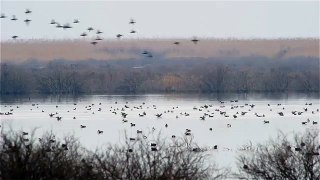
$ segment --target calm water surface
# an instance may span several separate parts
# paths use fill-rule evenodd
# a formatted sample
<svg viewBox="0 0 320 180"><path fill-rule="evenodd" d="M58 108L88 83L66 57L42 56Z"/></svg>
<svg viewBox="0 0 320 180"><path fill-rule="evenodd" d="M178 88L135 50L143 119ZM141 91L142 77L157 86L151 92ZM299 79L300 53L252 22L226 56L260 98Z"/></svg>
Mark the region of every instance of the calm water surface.
<svg viewBox="0 0 320 180"><path fill-rule="evenodd" d="M219 149L210 151L212 157L219 165L235 167L235 155L240 152L239 148L251 142L255 144L264 142L270 138L275 137L280 130L289 136L296 132L303 132L309 128L318 128L318 124L313 126L312 121L319 121L319 94L252 94L186 95L90 95L77 97L53 96L43 97L39 96L25 97L2 96L0 113L12 112L12 115L0 115L3 130L10 129L29 131L37 127L36 136L45 131L53 131L60 137L67 135L76 135L83 145L91 149L102 146L108 143L118 143L124 141L125 131L129 137L137 137L137 130L142 130L151 141L157 133L161 131L162 136L169 138L173 135L178 136L184 136L185 129L191 129L192 136L200 146L212 147L217 144ZM293 115L292 111L302 112L302 115ZM128 114L126 118L121 117L121 111ZM98 135L96 130L103 130L104 134ZM300 124L309 119L310 123L306 125ZM81 129L79 125L87 125L86 129ZM62 117L61 121L56 121L56 116ZM49 117L50 113L58 114L53 117ZM135 123L136 127L131 127L130 123ZM161 118L154 116L162 113ZM142 117L138 114L143 114L145 111L146 115ZM280 116L278 112L283 112L284 116ZM205 121L199 118L205 115ZM239 102L230 102L237 99ZM263 122L270 121L269 125ZM123 119L128 120L124 124ZM246 112L245 116L240 114Z"/></svg>

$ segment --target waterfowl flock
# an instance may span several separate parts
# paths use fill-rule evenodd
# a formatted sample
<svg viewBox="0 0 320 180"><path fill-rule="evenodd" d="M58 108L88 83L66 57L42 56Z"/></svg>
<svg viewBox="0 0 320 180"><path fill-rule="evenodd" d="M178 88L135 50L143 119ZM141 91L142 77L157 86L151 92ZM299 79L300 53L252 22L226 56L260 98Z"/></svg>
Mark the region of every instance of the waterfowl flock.
<svg viewBox="0 0 320 180"><path fill-rule="evenodd" d="M256 140L260 137L267 138L279 129L288 132L299 129L317 127L319 120L319 102L299 102L293 106L290 101L283 103L270 103L263 101L253 102L235 99L226 101L177 101L155 100L145 101L135 100L131 102L120 99L113 101L101 99L78 101L70 103L70 101L56 105L57 102L30 103L39 101L39 99L34 100L29 98L26 102L19 104L10 103L6 104L1 104L0 115L1 124L0 128L12 127L23 130L24 141L28 143L31 130L36 127L45 130L53 130L62 134L73 133L80 136L83 141L91 145L98 142L103 143L111 141L117 142L121 140L120 136L124 130L127 134L128 140L133 143L140 138L153 140L156 134L161 132L167 137L174 139L178 137L194 138L199 142L208 146L206 150L225 151L250 150L249 146L242 146L247 141ZM79 36L83 38L90 38L90 44L97 46L99 42L104 40L103 35L105 31L88 25ZM72 23L68 22L60 23L53 19L47 23L54 28L60 28L67 31L76 27L82 22L78 19L74 19ZM28 25L32 25L32 12L29 8L25 10L25 18L20 19L14 15L8 16L2 12L0 19L8 19L13 22L22 21ZM137 22L132 17L129 21L130 27L129 34L135 34L139 32L135 26ZM147 58L153 58L154 54L147 49L140 53ZM158 151L157 143L150 143L150 151ZM188 42L197 45L200 41L196 36ZM171 46L180 46L180 41L169 42ZM119 40L124 37L124 33L120 33L114 36ZM11 35L13 40L19 39L19 35ZM203 151L203 148L193 148L195 152ZM67 144L62 144L61 148L68 150ZM129 152L134 151L129 148Z"/></svg>
<svg viewBox="0 0 320 180"><path fill-rule="evenodd" d="M33 123L34 118L38 122L43 121L43 126L50 130L50 128L54 127L63 129L65 122L68 126L69 131L73 132L79 130L87 136L94 137L94 134L102 136L106 133L123 130L129 132L128 137L132 141L140 137L145 138L149 138L150 133L160 131L170 138L174 138L183 136L196 138L200 134L206 134L200 136L208 140L222 135L227 137L234 128L237 131L251 125L258 126L262 132L265 128L267 133L271 128L276 129L282 129L281 124L292 125L293 127L304 128L317 127L319 119L319 104L309 103L303 103L293 106L289 104L272 103L266 104L258 103L242 102L239 100L230 100L228 101L215 101L202 103L196 103L196 105L180 103L176 104L151 102L107 101L97 101L93 102L83 101L70 104L57 104L26 103L15 105L13 104L1 105L1 123L15 122L19 122L30 127L39 125ZM219 140L220 144L212 144L213 149L220 147L225 150L229 150L233 149ZM23 134L28 136L28 131ZM251 140L249 136L247 141Z"/></svg>
<svg viewBox="0 0 320 180"><path fill-rule="evenodd" d="M101 41L105 39L101 36L104 32L100 30L90 26L82 33L79 36L83 38L91 38L90 43L94 46L98 45L100 40ZM77 28L76 25L81 23L79 19L74 19L72 23L67 22L63 23L57 22L56 20L52 19L49 23L49 25L51 25L56 28L60 28L66 30L74 28ZM28 18L32 15L32 11L30 9L26 9L25 12L24 12L27 18L22 21L27 25L30 24L32 20ZM137 34L137 30L135 28L135 24L137 23L132 17L129 21L129 24L133 26L132 27L130 31L127 33L132 34ZM148 53L141 53L143 54L148 58L152 58L155 56L150 52L146 52ZM194 44L196 45L200 40L198 38L194 37L190 41ZM118 40L124 37L124 34L118 34L114 36L118 39ZM14 15L12 15L11 21L18 21L19 19ZM0 17L0 19L7 19L7 14L6 16L3 12ZM14 40L18 39L19 35L12 35L12 39ZM182 43L178 41L176 41L171 44L175 45L179 45ZM96 30L95 32L93 31Z"/></svg>

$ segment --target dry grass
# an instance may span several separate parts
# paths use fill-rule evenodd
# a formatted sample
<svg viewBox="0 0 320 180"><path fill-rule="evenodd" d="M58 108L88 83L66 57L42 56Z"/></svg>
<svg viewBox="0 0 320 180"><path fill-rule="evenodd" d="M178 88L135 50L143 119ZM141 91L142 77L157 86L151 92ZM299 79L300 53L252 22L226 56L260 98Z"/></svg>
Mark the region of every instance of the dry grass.
<svg viewBox="0 0 320 180"><path fill-rule="evenodd" d="M82 40L60 40L56 41L40 40L22 41L24 40L1 42L1 61L7 61L22 62L29 59L36 59L44 61L49 61L55 59L77 60L98 59L106 60L117 59L136 59L141 57L140 52L146 49L156 54L165 54L167 58L182 57L215 57L228 56L233 57L238 56L260 56L286 58L297 56L302 56L319 57L319 39L282 39L268 40L258 39L254 40L218 39L202 39L196 46L188 40L178 40L182 43L178 46L171 44L177 40L163 39L136 39L132 40L124 39L122 40L106 40L102 41L96 46L91 45L88 41Z"/></svg>

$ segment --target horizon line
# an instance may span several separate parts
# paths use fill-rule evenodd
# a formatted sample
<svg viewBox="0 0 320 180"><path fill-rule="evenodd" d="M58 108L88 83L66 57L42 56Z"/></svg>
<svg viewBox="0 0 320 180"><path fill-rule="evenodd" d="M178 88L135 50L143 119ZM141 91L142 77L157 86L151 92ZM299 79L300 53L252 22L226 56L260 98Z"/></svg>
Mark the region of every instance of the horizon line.
<svg viewBox="0 0 320 180"><path fill-rule="evenodd" d="M320 37L287 37L267 38L261 38L257 37L251 38L228 37L223 38L213 37L201 37L193 36L198 39L203 40L246 40L250 41L259 40L264 40L268 41L277 40L320 40ZM18 39L14 40L12 39L0 40L0 43L10 43L14 42L19 43L19 42L38 41L56 42L71 41L84 41L82 42L95 41L89 38L66 38L62 39L58 38L59 39L47 38L33 38L31 39ZM101 41L120 41L118 42L124 41L128 41L149 40L153 40L157 41L162 40L189 40L193 38L172 37L156 37L152 38L148 37L138 38L123 38L119 39L106 37Z"/></svg>

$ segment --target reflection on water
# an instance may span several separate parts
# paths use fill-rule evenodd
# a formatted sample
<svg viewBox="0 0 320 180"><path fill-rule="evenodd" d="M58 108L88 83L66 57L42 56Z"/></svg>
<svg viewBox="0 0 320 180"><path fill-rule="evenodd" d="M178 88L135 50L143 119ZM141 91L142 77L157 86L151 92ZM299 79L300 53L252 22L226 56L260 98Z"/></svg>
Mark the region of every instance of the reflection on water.
<svg viewBox="0 0 320 180"><path fill-rule="evenodd" d="M183 100L191 99L206 100L215 101L213 100L222 101L235 99L242 100L261 100L265 99L274 100L299 99L320 99L320 93L215 93L211 94L138 94L120 95L122 94L116 95L112 94L112 95L75 95L42 95L37 94L27 95L0 95L0 103L3 104L31 102L35 101L40 102L72 102L85 101L99 96L103 96L106 99L113 99L116 97L122 97L120 98L126 101L137 100L142 100L146 98L155 97L160 97L164 99L170 100L185 99Z"/></svg>
<svg viewBox="0 0 320 180"><path fill-rule="evenodd" d="M219 148L211 153L219 165L235 167L235 159L238 149L249 142L258 143L263 142L271 137L276 137L279 130L286 134L291 134L304 131L311 128L318 128L318 124L314 126L313 121L319 121L319 94L315 93L311 94L294 93L246 94L224 93L222 94L199 94L139 95L99 95L65 96L42 96L38 95L26 96L1 96L1 112L12 112L12 115L0 115L2 128L30 131L36 127L39 134L45 131L53 131L59 137L72 134L77 136L84 146L92 149L107 143L118 143L123 140L125 131L132 138L138 137L137 130L147 134L155 129L155 133L161 132L164 137L171 138L173 134L178 137L184 135L186 129L191 129L194 140L201 145L209 147L218 146ZM96 130L103 130L104 134L98 135ZM62 117L62 121L56 121L56 116ZM301 116L294 114L294 111L301 112ZM127 113L127 117L122 117L122 112ZM50 112L55 114L53 118L49 117ZM158 119L155 114L164 114ZM81 129L80 125L86 125L86 129ZM137 124L133 128L130 123ZM285 114L280 117L279 112ZM304 126L301 122L308 122ZM143 112L147 115L140 116ZM200 118L205 116L204 121ZM265 120L271 122L266 124ZM230 101L235 99L239 101Z"/></svg>

